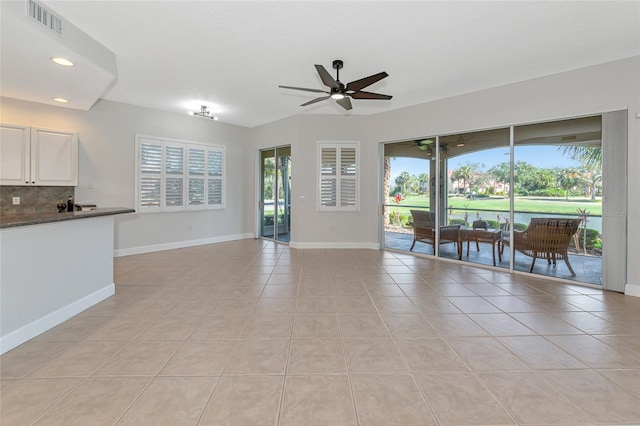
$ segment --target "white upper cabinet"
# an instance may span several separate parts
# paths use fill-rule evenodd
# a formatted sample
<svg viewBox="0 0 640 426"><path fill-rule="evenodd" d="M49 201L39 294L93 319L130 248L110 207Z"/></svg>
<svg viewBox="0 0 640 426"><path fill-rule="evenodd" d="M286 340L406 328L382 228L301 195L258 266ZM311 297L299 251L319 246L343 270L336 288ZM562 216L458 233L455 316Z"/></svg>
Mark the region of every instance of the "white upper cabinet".
<svg viewBox="0 0 640 426"><path fill-rule="evenodd" d="M0 185L67 186L76 186L78 177L78 136L76 132L2 124L0 128L0 159Z"/></svg>
<svg viewBox="0 0 640 426"><path fill-rule="evenodd" d="M0 127L0 184L5 185L26 185L30 183L30 128L23 126L1 124Z"/></svg>

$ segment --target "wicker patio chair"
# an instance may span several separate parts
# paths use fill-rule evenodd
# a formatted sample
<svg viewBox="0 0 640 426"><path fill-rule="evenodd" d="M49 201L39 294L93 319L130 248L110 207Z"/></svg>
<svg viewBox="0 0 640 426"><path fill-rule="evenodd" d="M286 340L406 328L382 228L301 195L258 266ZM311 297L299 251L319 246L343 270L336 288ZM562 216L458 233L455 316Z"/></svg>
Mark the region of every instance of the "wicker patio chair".
<svg viewBox="0 0 640 426"><path fill-rule="evenodd" d="M473 230L480 229L486 230L488 229L488 225L486 221L480 220L475 220L472 224L472 228ZM479 251L479 242L487 242L480 238L476 235L474 238L476 245L477 251ZM467 241L467 257L469 254L469 245L470 241L468 239ZM493 241L488 241L491 242Z"/></svg>
<svg viewBox="0 0 640 426"><path fill-rule="evenodd" d="M412 217L412 223L414 234L413 242L410 249L412 251L416 242L421 242L433 245L435 254L435 213L421 210L410 210ZM460 225L440 226L440 244L450 243L454 243L459 251L460 250L459 239L459 233Z"/></svg>
<svg viewBox="0 0 640 426"><path fill-rule="evenodd" d="M536 259L547 259L548 263L556 266L556 260L564 260L572 276L576 275L570 263L567 251L572 237L577 232L581 219L532 218L528 226L525 230L521 231L514 230L513 235L513 242L515 250L533 258L529 272L533 271ZM508 241L502 243L509 245Z"/></svg>

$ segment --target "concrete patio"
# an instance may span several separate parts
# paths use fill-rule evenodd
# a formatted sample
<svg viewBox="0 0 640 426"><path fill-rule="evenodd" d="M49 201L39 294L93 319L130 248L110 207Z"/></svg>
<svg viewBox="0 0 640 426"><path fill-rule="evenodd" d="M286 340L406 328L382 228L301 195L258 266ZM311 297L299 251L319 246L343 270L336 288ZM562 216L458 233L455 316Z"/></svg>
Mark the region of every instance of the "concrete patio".
<svg viewBox="0 0 640 426"><path fill-rule="evenodd" d="M555 277L588 284L601 285L602 265L602 257L580 255L576 254L570 254L570 262L577 276L572 277L564 261L559 261L557 266L549 265L545 259L537 259L533 272L534 274ZM472 242L467 258L466 253L466 243L463 247L463 255L462 260L477 264L493 266L493 258L490 244L481 243L479 252ZM385 231L385 248L398 250L409 251L413 240L413 234ZM528 272L531 265L532 258L516 252L514 270ZM454 244L442 244L440 248L440 257L451 259L458 259L458 254ZM417 242L412 252L419 254L433 255L433 245ZM509 247L506 247L501 261L496 257L496 266L508 269L510 261Z"/></svg>

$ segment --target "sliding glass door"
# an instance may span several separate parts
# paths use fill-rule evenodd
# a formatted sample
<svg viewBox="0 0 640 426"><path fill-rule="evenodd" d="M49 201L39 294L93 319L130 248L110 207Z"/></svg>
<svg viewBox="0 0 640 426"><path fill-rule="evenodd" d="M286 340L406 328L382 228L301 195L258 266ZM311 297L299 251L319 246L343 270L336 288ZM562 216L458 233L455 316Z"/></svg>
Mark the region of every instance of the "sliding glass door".
<svg viewBox="0 0 640 426"><path fill-rule="evenodd" d="M260 172L261 180L260 203L260 233L261 237L283 242L289 242L290 238L291 210L290 196L291 186L291 150L289 146L260 150Z"/></svg>
<svg viewBox="0 0 640 426"><path fill-rule="evenodd" d="M615 240L605 238L603 228L611 227L608 234L625 229L625 221L603 215L607 211L625 211L624 198L612 195L624 194L625 159L626 139L621 117L626 117L624 111L618 113L416 139L384 145L383 218L384 248L406 251L564 279L620 290L615 283L622 282L613 272L625 270L622 264L604 274L603 259L608 243L615 254L624 249L614 247ZM607 197L608 207L603 206L604 188L609 188ZM607 176L619 182L605 184ZM603 157L611 167L603 169ZM610 204L619 197L621 206ZM603 139L607 139L608 148L604 148Z"/></svg>

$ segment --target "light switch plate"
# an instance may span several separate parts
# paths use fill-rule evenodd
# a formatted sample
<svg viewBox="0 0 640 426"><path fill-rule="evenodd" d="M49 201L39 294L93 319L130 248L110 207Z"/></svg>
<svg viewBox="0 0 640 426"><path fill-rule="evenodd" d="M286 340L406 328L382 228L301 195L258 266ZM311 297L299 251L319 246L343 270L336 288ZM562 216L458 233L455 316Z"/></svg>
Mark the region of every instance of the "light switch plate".
<svg viewBox="0 0 640 426"><path fill-rule="evenodd" d="M20 205L20 197L12 197L12 204L15 205Z"/></svg>

